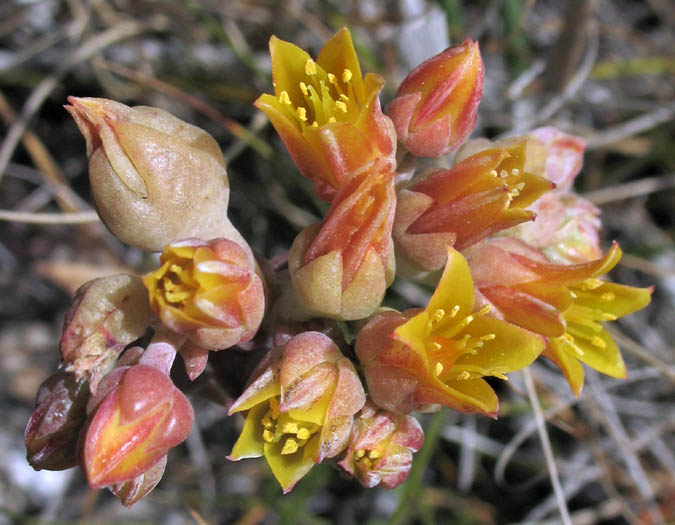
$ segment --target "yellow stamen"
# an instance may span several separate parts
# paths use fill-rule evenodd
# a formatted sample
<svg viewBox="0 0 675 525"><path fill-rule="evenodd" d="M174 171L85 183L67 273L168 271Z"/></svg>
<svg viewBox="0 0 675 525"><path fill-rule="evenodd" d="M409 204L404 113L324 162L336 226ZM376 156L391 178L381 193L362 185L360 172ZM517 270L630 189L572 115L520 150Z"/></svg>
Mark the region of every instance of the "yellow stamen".
<svg viewBox="0 0 675 525"><path fill-rule="evenodd" d="M271 418L268 415L261 420L261 423L265 429L270 429L273 427L273 423Z"/></svg>
<svg viewBox="0 0 675 525"><path fill-rule="evenodd" d="M313 121L311 127L316 128L318 128L318 123L315 119L315 121Z"/></svg>
<svg viewBox="0 0 675 525"><path fill-rule="evenodd" d="M434 373L437 377L438 376L442 373L444 368L442 364L439 362L437 362L435 366Z"/></svg>
<svg viewBox="0 0 675 525"><path fill-rule="evenodd" d="M602 320L607 321L613 321L617 320L617 316L614 315L610 313L602 313L601 316Z"/></svg>
<svg viewBox="0 0 675 525"><path fill-rule="evenodd" d="M299 439L304 440L308 439L311 435L309 430L305 427L301 427L297 432L296 434Z"/></svg>
<svg viewBox="0 0 675 525"><path fill-rule="evenodd" d="M594 278L589 278L582 282L581 287L582 290L593 290L605 284L602 280Z"/></svg>
<svg viewBox="0 0 675 525"><path fill-rule="evenodd" d="M461 372L457 377L458 380L466 380L470 379L471 375L468 371L465 370Z"/></svg>
<svg viewBox="0 0 675 525"><path fill-rule="evenodd" d="M368 454L368 455L371 460L375 460L380 458L381 456L382 458L382 452L375 450L370 450Z"/></svg>
<svg viewBox="0 0 675 525"><path fill-rule="evenodd" d="M328 120L329 123L333 123L337 122L336 118L331 116Z"/></svg>
<svg viewBox="0 0 675 525"><path fill-rule="evenodd" d="M281 455L286 455L295 453L298 449L299 448L298 444L296 440L292 438L287 438L285 442L281 451Z"/></svg>
<svg viewBox="0 0 675 525"><path fill-rule="evenodd" d="M360 459L364 456L366 452L365 449L358 449L354 454L354 458L358 460L359 459Z"/></svg>
<svg viewBox="0 0 675 525"><path fill-rule="evenodd" d="M495 178L499 177L499 175L497 171L495 170L491 170L489 174Z"/></svg>
<svg viewBox="0 0 675 525"><path fill-rule="evenodd" d="M442 347L440 343L436 342L432 342L432 347L436 350L440 350Z"/></svg>
<svg viewBox="0 0 675 525"><path fill-rule="evenodd" d="M345 102L341 101L337 101L335 104L335 107L344 113L347 113L347 106Z"/></svg>
<svg viewBox="0 0 675 525"><path fill-rule="evenodd" d="M301 91L304 96L308 96L309 92L306 84L304 83L306 82L301 82L299 83Z"/></svg>
<svg viewBox="0 0 675 525"><path fill-rule="evenodd" d="M274 438L274 433L271 431L267 429L265 429L262 434L264 441L268 442L269 443L273 442Z"/></svg>
<svg viewBox="0 0 675 525"><path fill-rule="evenodd" d="M289 95L287 91L283 90L279 95L279 100L282 104L291 105L292 103Z"/></svg>
<svg viewBox="0 0 675 525"><path fill-rule="evenodd" d="M445 310L441 309L436 309L438 310L435 310L431 317L431 321L435 323L439 322L444 318L446 314Z"/></svg>
<svg viewBox="0 0 675 525"><path fill-rule="evenodd" d="M455 305L452 310L450 314L450 317L454 318L456 316L460 309L459 305Z"/></svg>
<svg viewBox="0 0 675 525"><path fill-rule="evenodd" d="M345 68L342 74L342 81L345 83L349 82L351 79L353 75L351 71L352 70L346 69Z"/></svg>
<svg viewBox="0 0 675 525"><path fill-rule="evenodd" d="M275 419L279 417L280 413L280 408L279 401L274 397L272 398L270 398L269 403L272 418Z"/></svg>
<svg viewBox="0 0 675 525"><path fill-rule="evenodd" d="M514 168L511 170L511 174L514 176L518 176L520 174L520 170L518 168Z"/></svg>
<svg viewBox="0 0 675 525"><path fill-rule="evenodd" d="M317 69L316 64L310 57L306 62L305 67L305 73L310 76L315 74L317 73Z"/></svg>
<svg viewBox="0 0 675 525"><path fill-rule="evenodd" d="M509 175L508 171L504 169L503 168L500 172L500 177L503 178L507 178Z"/></svg>
<svg viewBox="0 0 675 525"><path fill-rule="evenodd" d="M296 113L298 117L301 121L307 121L307 112L305 108L303 107L299 107L296 109Z"/></svg>
<svg viewBox="0 0 675 525"><path fill-rule="evenodd" d="M288 422L283 425L281 432L283 433L287 433L296 434L298 431L298 427L297 423L292 422Z"/></svg>
<svg viewBox="0 0 675 525"><path fill-rule="evenodd" d="M339 98L346 103L347 102L349 102L349 98L348 96L344 94L340 94Z"/></svg>
<svg viewBox="0 0 675 525"><path fill-rule="evenodd" d="M487 334L480 337L480 340L485 341L491 341L496 339L496 334L490 333L492 334Z"/></svg>
<svg viewBox="0 0 675 525"><path fill-rule="evenodd" d="M337 81L337 80L334 74L330 73L327 73L328 80L331 84L335 84Z"/></svg>

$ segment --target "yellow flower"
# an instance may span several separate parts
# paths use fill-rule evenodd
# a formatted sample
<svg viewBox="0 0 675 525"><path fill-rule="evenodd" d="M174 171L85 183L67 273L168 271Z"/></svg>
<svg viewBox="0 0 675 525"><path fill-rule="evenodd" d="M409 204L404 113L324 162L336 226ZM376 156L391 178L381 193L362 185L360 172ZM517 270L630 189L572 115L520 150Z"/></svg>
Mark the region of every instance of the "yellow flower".
<svg viewBox="0 0 675 525"><path fill-rule="evenodd" d="M315 62L308 53L291 43L272 37L269 44L273 67L274 95L264 93L254 104L266 114L276 129L301 173L314 182L315 193L322 199L330 201L344 180L357 173L365 171L392 171L395 166L396 137L391 120L382 113L378 96L384 81L379 75L367 74L363 79L349 30L345 27L326 42Z"/></svg>
<svg viewBox="0 0 675 525"><path fill-rule="evenodd" d="M584 373L580 361L603 373L616 378L625 378L626 368L618 348L604 326L605 322L612 321L643 308L650 302L652 288L639 288L617 284L599 279L613 268L623 255L616 242L604 257L582 264L564 265L550 263L542 253L515 239L496 239L470 253L470 260L477 287L486 301L496 308L505 319L549 338L548 346L543 353L560 367L567 379L573 392L578 396L583 385Z"/></svg>
<svg viewBox="0 0 675 525"><path fill-rule="evenodd" d="M303 332L286 343L280 357L278 351L273 353L261 365L247 388L230 409L229 414L248 411L242 432L228 459L235 460L264 456L275 476L286 494L317 462L337 456L347 447L355 415L365 404L365 393L352 363L340 351L332 340L320 332Z"/></svg>
<svg viewBox="0 0 675 525"><path fill-rule="evenodd" d="M375 316L357 335L356 353L363 365L371 397L378 406L396 412L407 412L437 404L446 405L466 413L479 412L493 416L497 414L498 402L495 392L482 377L493 376L506 379L506 373L528 366L543 350L545 343L543 338L504 321L484 316L489 312L489 307L474 311L474 287L468 264L462 255L452 248L447 248L447 264L440 281L426 308L421 311L409 311L402 314L391 312Z"/></svg>
<svg viewBox="0 0 675 525"><path fill-rule="evenodd" d="M196 239L189 239L172 244L166 247L160 259L161 265L156 271L143 277L143 281L149 293L150 305L165 326L177 333L183 334L200 347L212 350L224 349L251 339L255 334L262 320L265 304L264 290L262 280L255 271L255 263L241 246L229 239L221 238L207 242Z"/></svg>

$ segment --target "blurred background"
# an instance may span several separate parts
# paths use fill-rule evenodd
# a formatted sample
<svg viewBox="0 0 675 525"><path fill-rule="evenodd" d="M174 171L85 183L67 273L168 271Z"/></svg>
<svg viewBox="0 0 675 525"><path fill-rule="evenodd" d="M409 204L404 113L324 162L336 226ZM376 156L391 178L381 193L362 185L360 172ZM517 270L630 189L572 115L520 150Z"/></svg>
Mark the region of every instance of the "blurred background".
<svg viewBox="0 0 675 525"><path fill-rule="evenodd" d="M675 522L675 119L675 5L669 0L440 0L436 1L234 0L4 0L0 5L0 367L0 523L236 523L240 524L401 523L436 524L557 523L564 504L575 524ZM576 189L602 208L605 247L616 238L626 254L612 276L621 283L637 286L656 285L651 307L612 324L629 368L628 380L619 381L588 372L582 396L574 399L561 374L542 361L531 367L540 407L532 407L522 374L499 386L501 409L498 421L446 411L421 418L426 432L425 448L417 454L409 480L396 490L366 489L342 478L328 464L316 468L285 497L263 461L227 462L242 419L226 417L222 405L201 398L209 384L191 387L197 423L188 441L171 452L163 482L129 511L106 491L89 491L80 471L36 472L26 463L22 434L40 384L58 368L60 329L74 291L86 280L123 271L147 272L157 259L120 243L92 218L84 140L63 107L68 95L106 97L132 105L159 106L210 132L224 149L232 191L229 216L256 251L269 259L286 251L300 229L319 218L324 210L292 163L266 118L251 105L261 92L272 90L267 41L273 33L313 52L342 25L350 26L363 67L387 78L383 106L390 100L399 81L419 62L468 37L479 40L486 68L485 87L475 136L499 137L549 123L588 140L588 152ZM535 417L544 417L564 497L556 501ZM389 293L390 304L422 304L427 291L401 283Z"/></svg>

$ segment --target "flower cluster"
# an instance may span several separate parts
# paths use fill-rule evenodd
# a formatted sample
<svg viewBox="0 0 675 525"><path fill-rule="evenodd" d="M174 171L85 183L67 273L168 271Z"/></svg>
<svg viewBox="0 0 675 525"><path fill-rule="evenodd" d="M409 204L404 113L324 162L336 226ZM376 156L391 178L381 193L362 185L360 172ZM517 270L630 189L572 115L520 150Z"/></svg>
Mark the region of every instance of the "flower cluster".
<svg viewBox="0 0 675 525"><path fill-rule="evenodd" d="M549 127L494 142L484 139L466 140L475 127L483 86L483 65L478 44L468 39L421 64L403 81L385 113L380 106L381 76L362 72L347 28L327 41L316 59L295 45L274 37L270 40L274 93L261 95L255 104L270 120L302 175L311 180L317 197L329 203L323 219L299 232L287 254L271 263L255 254L227 217L229 185L221 151L209 134L156 108L130 107L110 100L70 97L68 109L86 139L92 192L104 224L120 239L145 251L161 252L157 269L143 276L119 275L90 281L79 290L64 325L61 347L64 369L43 383L25 433L29 462L37 469L83 468L91 488L107 487L126 505L133 505L161 480L169 450L187 438L194 418L191 403L170 377L177 353L191 381L204 373L233 393L227 415L243 414L242 430L227 459L264 458L285 493L318 463L330 462L366 487L395 488L407 478L414 455L423 445L423 430L413 413L450 409L496 417L500 405L490 377L502 379L544 356L560 368L576 396L582 391L585 364L612 377L625 377L626 366L605 324L647 306L653 290L616 284L604 278L622 256L616 242L602 255L599 211L571 188L582 166L585 141ZM429 302L400 311L381 307L386 291L397 275L432 287ZM441 167L398 174L403 165L417 167L417 157L444 158ZM247 356L263 356L243 389L231 379L248 369ZM215 352L222 366L207 366Z"/></svg>

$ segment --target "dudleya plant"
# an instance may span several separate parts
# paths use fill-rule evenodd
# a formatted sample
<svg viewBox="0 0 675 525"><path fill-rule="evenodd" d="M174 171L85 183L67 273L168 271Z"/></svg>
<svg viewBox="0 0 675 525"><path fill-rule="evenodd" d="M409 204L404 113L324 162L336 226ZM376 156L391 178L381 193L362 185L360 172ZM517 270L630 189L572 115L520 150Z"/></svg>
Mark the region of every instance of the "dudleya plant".
<svg viewBox="0 0 675 525"><path fill-rule="evenodd" d="M228 459L263 457L285 493L317 464L331 461L364 486L394 488L405 480L424 434L413 413L448 408L496 417L500 401L486 377L504 378L544 355L559 366L577 396L583 383L582 362L613 377L625 376L626 364L604 324L648 305L652 289L618 285L602 278L622 256L616 243L602 257L599 240L600 223L595 209L570 189L582 163L584 141L550 127L495 142L480 138L463 144L474 128L483 84L483 64L477 43L468 40L424 62L406 77L384 116L378 99L385 80L371 72L363 76L349 30L343 29L327 41L315 60L301 48L272 36L270 43L275 94L262 94L254 104L268 116L301 174L313 182L316 196L331 203L322 219L301 231L287 253L268 261L256 256L228 218L229 184L221 151L211 135L156 108L134 107L103 99L70 97L68 109L86 139L92 194L102 220L116 237L142 250L162 253L157 268L144 276L120 275L90 281L79 291L64 324L61 348L65 369L44 382L25 432L28 460L37 469L62 469L79 463L92 488L107 487L128 507L150 492L162 478L169 451L186 438L194 420L191 404L169 375L178 352L190 380L207 373L206 384L233 391L235 400L217 400L246 418ZM427 305L412 304L401 312L380 307L396 273L434 287ZM456 156L418 174L416 157L436 157L457 150ZM247 361L263 355L243 390ZM403 146L404 165L396 166L397 139Z"/></svg>

